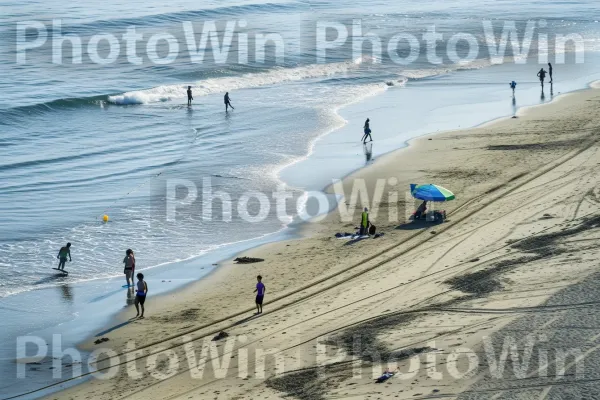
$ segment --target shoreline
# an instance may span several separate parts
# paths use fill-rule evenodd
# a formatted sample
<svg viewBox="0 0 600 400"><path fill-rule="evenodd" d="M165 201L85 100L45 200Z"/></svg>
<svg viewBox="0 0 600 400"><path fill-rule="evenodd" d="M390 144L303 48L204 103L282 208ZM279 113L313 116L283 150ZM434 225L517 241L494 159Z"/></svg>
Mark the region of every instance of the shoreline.
<svg viewBox="0 0 600 400"><path fill-rule="evenodd" d="M187 285L178 295L178 297L187 297L191 295L191 293L196 292L196 294L205 290L209 290L208 286L212 286L209 280L213 280L213 284L219 279L218 275L221 275L223 280L227 280L228 273L237 270L236 266L230 263L226 263L220 266L211 273L209 278ZM261 254L262 255L271 253L284 246L290 246L287 241L285 242L277 242L255 248L244 253L247 255ZM414 147L407 147L395 150L388 153L381 159L379 159L375 166L370 167L372 170L376 166L381 166L381 164L385 164L391 158L390 155L399 152L403 150L407 151L411 150L416 151ZM164 307L164 303L167 302L176 304L179 302L173 299L165 299L170 295L162 295L163 299L155 299L158 301L160 300ZM353 175L362 173L364 175L369 168L351 172L345 179L346 179ZM454 131L439 133L435 133L427 135L425 137L433 135L434 136L442 136L452 134ZM419 139L423 139L423 137L411 139L411 144L419 141ZM206 286L203 288L196 288L196 290L192 289L191 286ZM502 117L497 120L505 120L510 120L510 118ZM304 238L299 240L310 241L315 239ZM244 313L246 309L240 309L239 313ZM465 131L471 131L478 128L472 128ZM299 239L296 239L288 242L293 243ZM495 121L499 124L504 121ZM302 225L306 227L311 225L305 224ZM556 104L554 101L548 104ZM482 129L481 125L478 129ZM303 249L299 249L301 253ZM175 296L171 295L170 297L172 298ZM195 319L198 319L198 314ZM285 294L284 298L288 296ZM83 348L88 347L84 345ZM594 87L591 84L590 87ZM583 91L589 91L589 89Z"/></svg>
<svg viewBox="0 0 600 400"><path fill-rule="evenodd" d="M174 291L184 291L190 286L198 284L202 281L211 279L222 267L233 265L232 259L246 255L252 256L272 246L279 246L288 242L310 238L311 234L307 232L312 223L311 221L292 221L278 231L266 234L260 237L247 240L247 242L259 241L264 238L275 235L283 235L288 237L262 243L234 253L229 257L218 260L211 271L198 280L180 286L158 296L167 297ZM341 119L341 124L316 138L312 141L306 156L287 165L276 171L278 178L281 171L307 159L314 153L314 148L318 142L330 134L348 125L348 121L341 113L345 108L383 94L385 90L379 93L372 94L367 97L340 107L334 111ZM410 151L412 146L420 139L445 134L456 130L447 130L427 133L411 138L404 142L404 146L386 152L380 155L373 163L382 162L388 157L398 155L403 151ZM570 95L596 88L600 88L600 81L591 81L586 88L578 89L557 95L549 103L521 106L516 115L521 116L533 109L557 102ZM490 126L513 117L504 115L463 130L468 130ZM126 321L125 315L126 311L114 312L109 325L116 325ZM374 163L351 171L339 179L344 181L363 170L373 167ZM78 345L79 349L88 349L85 344L98 335L82 340ZM177 262L178 263L185 261L192 262L206 256L202 255ZM332 185L328 185L321 189L326 193L330 191ZM336 207L327 214L335 213Z"/></svg>

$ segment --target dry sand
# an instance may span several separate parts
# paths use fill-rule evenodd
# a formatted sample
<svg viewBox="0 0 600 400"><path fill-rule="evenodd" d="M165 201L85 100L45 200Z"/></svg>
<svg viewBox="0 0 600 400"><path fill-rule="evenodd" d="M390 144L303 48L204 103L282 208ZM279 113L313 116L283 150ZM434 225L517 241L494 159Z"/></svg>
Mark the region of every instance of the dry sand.
<svg viewBox="0 0 600 400"><path fill-rule="evenodd" d="M457 398L512 398L525 392L532 394L521 398L552 398L554 379L525 390L514 381L525 382L543 366L541 360L516 379L512 364L499 379L492 380L482 337L492 335L491 347L500 354L505 338L513 338L521 355L528 333L537 337L549 331L551 325L596 301L564 295L596 272L600 234L600 159L598 139L600 132L600 90L592 89L564 96L551 104L522 111L517 118L507 118L470 130L450 132L413 140L408 148L390 153L344 180L347 194L355 181L363 178L372 194L378 179L397 178L398 201L385 190L376 216L371 218L385 236L352 243L334 238L334 233L353 230L354 224L341 221L338 211L327 216L322 222L306 225L307 238L262 246L243 255L264 258L266 262L246 265L224 264L208 278L166 296L147 298L147 319L135 321L104 335L111 340L103 345L83 344L87 350L108 346L120 356L98 363L101 369L110 361L121 363L114 378L93 380L48 397L66 399L279 399L290 395L298 399ZM405 208L414 209L403 192L410 184L435 182L454 191L458 199L445 205L449 221L439 225L404 223ZM203 378L189 371L193 348L198 359L211 342L223 358L216 359L209 350ZM267 288L263 316L253 317L255 276L261 273ZM372 382L394 358L401 373L381 385ZM224 329L230 337L213 343L209 339ZM267 352L264 372L257 352ZM114 325L127 320L134 312L129 310ZM167 362L166 354L179 360L179 365ZM138 368L139 376L133 380L127 375ZM317 360L330 364L316 369ZM139 354L127 347L132 340Z"/></svg>

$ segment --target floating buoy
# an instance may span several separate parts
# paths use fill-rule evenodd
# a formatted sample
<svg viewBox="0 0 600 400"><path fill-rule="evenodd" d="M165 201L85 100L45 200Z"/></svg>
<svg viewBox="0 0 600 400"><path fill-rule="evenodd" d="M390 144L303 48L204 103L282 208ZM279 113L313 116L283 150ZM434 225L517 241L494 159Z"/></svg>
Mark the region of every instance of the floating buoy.
<svg viewBox="0 0 600 400"><path fill-rule="evenodd" d="M103 215L103 220L104 222L108 222L109 220L109 219L108 215Z"/></svg>

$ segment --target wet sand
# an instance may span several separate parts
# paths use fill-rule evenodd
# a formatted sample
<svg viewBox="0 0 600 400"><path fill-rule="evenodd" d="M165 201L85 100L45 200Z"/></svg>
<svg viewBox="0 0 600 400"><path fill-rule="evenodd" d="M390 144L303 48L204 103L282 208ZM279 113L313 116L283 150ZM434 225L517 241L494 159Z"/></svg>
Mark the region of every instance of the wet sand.
<svg viewBox="0 0 600 400"><path fill-rule="evenodd" d="M502 387L515 379L512 369L500 378L490 381L481 338L492 334L499 353L508 334L521 344L527 333L544 334L563 317L572 317L571 309L583 310L593 302L581 296L566 296L596 272L600 224L598 220L600 155L598 144L600 91L593 89L566 95L548 105L526 109L515 118L507 118L473 129L443 133L412 140L409 147L389 154L343 180L347 194L358 179L363 179L370 194L376 190L377 179L393 184L397 195L386 188L379 202L372 206L371 220L385 236L351 243L333 237L336 232L352 231L358 220L358 206L353 223L341 220L338 211L304 227L305 238L261 246L242 255L266 259L256 264L225 263L206 279L168 295L147 298L147 318L122 325L136 312L129 309L106 328L109 341L97 346L91 339L81 346L89 351L107 346L119 355L109 360L102 357L98 367L120 364L112 379L94 379L48 398L97 399L281 398L290 394L299 399L366 398L509 398L523 392L505 394ZM410 183L437 183L452 190L458 199L444 205L449 221L439 225L406 223L406 210L414 210L415 203L406 199L404 192ZM261 274L267 289L263 316L253 317L255 275ZM377 386L372 380L386 368L388 359L395 359L402 373ZM206 368L202 377L190 372L191 349L200 357L205 344ZM481 356L472 374L457 377L455 373L469 371L469 352ZM555 378L540 383L534 398L554 384ZM266 358L264 373L257 350L272 354ZM210 341L220 330L228 332L228 339ZM224 359L213 357L208 345L213 344ZM128 376L136 365L140 374L135 380ZM314 369L321 360L332 365ZM167 362L168 357L179 360L178 365ZM228 367L214 363L230 361Z"/></svg>

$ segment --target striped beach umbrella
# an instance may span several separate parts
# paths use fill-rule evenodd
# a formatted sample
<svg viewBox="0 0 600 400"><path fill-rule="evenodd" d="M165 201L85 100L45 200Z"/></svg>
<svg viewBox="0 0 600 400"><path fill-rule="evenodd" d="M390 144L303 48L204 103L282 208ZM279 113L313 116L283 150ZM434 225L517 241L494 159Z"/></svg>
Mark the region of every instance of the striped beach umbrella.
<svg viewBox="0 0 600 400"><path fill-rule="evenodd" d="M455 195L447 189L441 186L433 184L425 184L421 185L411 184L411 193L414 198L426 201L441 202L453 200L455 199Z"/></svg>

